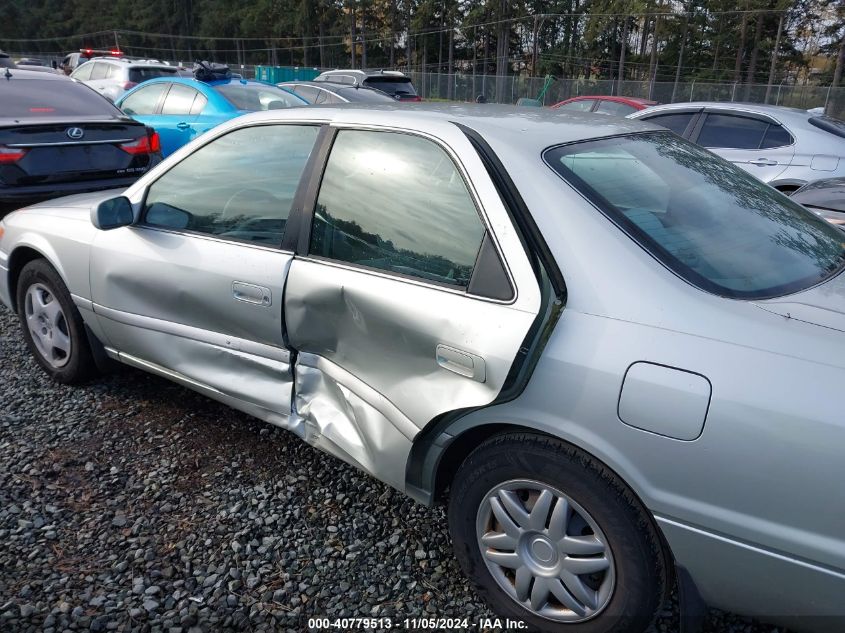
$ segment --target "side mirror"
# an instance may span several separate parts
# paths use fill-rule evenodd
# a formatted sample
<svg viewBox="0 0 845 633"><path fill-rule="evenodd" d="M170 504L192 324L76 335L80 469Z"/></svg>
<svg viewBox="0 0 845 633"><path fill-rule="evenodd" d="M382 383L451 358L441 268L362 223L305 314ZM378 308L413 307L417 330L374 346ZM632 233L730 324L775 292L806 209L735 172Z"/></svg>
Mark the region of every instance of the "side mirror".
<svg viewBox="0 0 845 633"><path fill-rule="evenodd" d="M108 230L131 225L134 221L134 213L130 202L125 196L121 196L100 202L96 207L92 209L91 220L95 227L101 230Z"/></svg>

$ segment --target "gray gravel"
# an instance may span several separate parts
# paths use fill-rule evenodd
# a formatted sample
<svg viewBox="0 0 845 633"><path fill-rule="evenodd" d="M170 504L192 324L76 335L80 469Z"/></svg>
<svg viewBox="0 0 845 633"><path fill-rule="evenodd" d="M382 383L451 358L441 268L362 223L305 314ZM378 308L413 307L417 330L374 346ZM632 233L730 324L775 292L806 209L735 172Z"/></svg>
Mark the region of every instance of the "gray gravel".
<svg viewBox="0 0 845 633"><path fill-rule="evenodd" d="M468 617L472 623L493 615L479 600L453 560L443 508L427 509L339 461L305 445L299 439L161 379L128 369L81 388L60 386L47 379L27 353L14 315L0 306L0 631L214 631L219 630L306 631L308 617L413 617ZM705 622L705 632L776 633L773 627L713 610ZM658 632L679 630L675 601L668 603L656 625Z"/></svg>

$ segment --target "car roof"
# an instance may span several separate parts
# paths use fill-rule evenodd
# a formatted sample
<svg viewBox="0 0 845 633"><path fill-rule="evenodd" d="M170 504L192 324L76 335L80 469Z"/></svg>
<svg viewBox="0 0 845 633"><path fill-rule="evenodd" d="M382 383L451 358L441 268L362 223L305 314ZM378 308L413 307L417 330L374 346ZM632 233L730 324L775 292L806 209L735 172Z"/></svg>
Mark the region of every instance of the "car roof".
<svg viewBox="0 0 845 633"><path fill-rule="evenodd" d="M352 84L339 82L306 80L291 80L275 85L283 87L289 85L309 85L318 88L330 90L334 89L339 90L362 90L377 93L386 94L379 90L365 85L360 85L356 86Z"/></svg>
<svg viewBox="0 0 845 633"><path fill-rule="evenodd" d="M686 110L694 110L706 108L715 108L740 112L764 114L777 119L796 121L808 119L814 115L802 109L765 104L738 102L686 102L658 105L641 112L633 113L628 117L635 118L642 115L649 116L663 111Z"/></svg>
<svg viewBox="0 0 845 633"><path fill-rule="evenodd" d="M51 73L40 71L26 70L19 67L7 69L10 71L9 80L20 80L24 79L31 80L45 80L50 81L54 80L63 81L74 81L64 74ZM5 69L0 69L0 80L6 81Z"/></svg>
<svg viewBox="0 0 845 633"><path fill-rule="evenodd" d="M426 128L426 124L461 124L476 131L483 136L492 138L519 151L539 152L550 146L598 138L648 131L666 131L662 127L645 122L580 112L564 113L541 108L528 108L495 104L423 103L415 104L357 104L325 105L252 113L238 120L262 121L323 120L329 123L345 123L382 125L393 128L408 129Z"/></svg>
<svg viewBox="0 0 845 633"><path fill-rule="evenodd" d="M177 70L177 66L172 66L158 60L140 59L131 59L123 57L118 57L101 56L89 58L89 61L97 61L106 62L129 66L138 66L160 68L170 68Z"/></svg>
<svg viewBox="0 0 845 633"><path fill-rule="evenodd" d="M564 102L580 100L589 100L587 99L623 102L632 102L645 105L656 104L656 101L650 100L644 98L615 95L582 95L566 99Z"/></svg>

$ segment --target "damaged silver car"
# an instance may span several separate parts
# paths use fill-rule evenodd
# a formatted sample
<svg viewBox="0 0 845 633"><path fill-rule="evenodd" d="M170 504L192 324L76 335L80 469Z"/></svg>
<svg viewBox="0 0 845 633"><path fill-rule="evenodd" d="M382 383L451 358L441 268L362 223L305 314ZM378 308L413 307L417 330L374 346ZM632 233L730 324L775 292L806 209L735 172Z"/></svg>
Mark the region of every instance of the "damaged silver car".
<svg viewBox="0 0 845 633"><path fill-rule="evenodd" d="M11 213L0 226L0 298L17 313L33 357L54 379L69 384L87 379L112 359L165 377L283 428L426 504L448 502L449 526L460 565L497 612L542 631L639 632L646 629L675 585L685 618L693 618L705 604L808 630L845 628L845 419L838 395L845 380L845 253L841 232L731 164L667 131L637 121L476 106L385 107L272 111L234 119L184 147L125 191L64 198Z"/></svg>

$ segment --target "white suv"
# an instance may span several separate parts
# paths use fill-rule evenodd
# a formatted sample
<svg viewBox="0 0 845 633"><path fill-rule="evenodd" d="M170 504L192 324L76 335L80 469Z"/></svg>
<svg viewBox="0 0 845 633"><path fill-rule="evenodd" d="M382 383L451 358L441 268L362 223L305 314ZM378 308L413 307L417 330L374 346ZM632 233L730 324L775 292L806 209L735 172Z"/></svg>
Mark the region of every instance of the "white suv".
<svg viewBox="0 0 845 633"><path fill-rule="evenodd" d="M178 77L178 69L156 60L132 60L125 58L117 58L102 57L93 59L80 65L69 76L86 84L99 92L112 101L116 101L127 91L143 81L158 77Z"/></svg>

